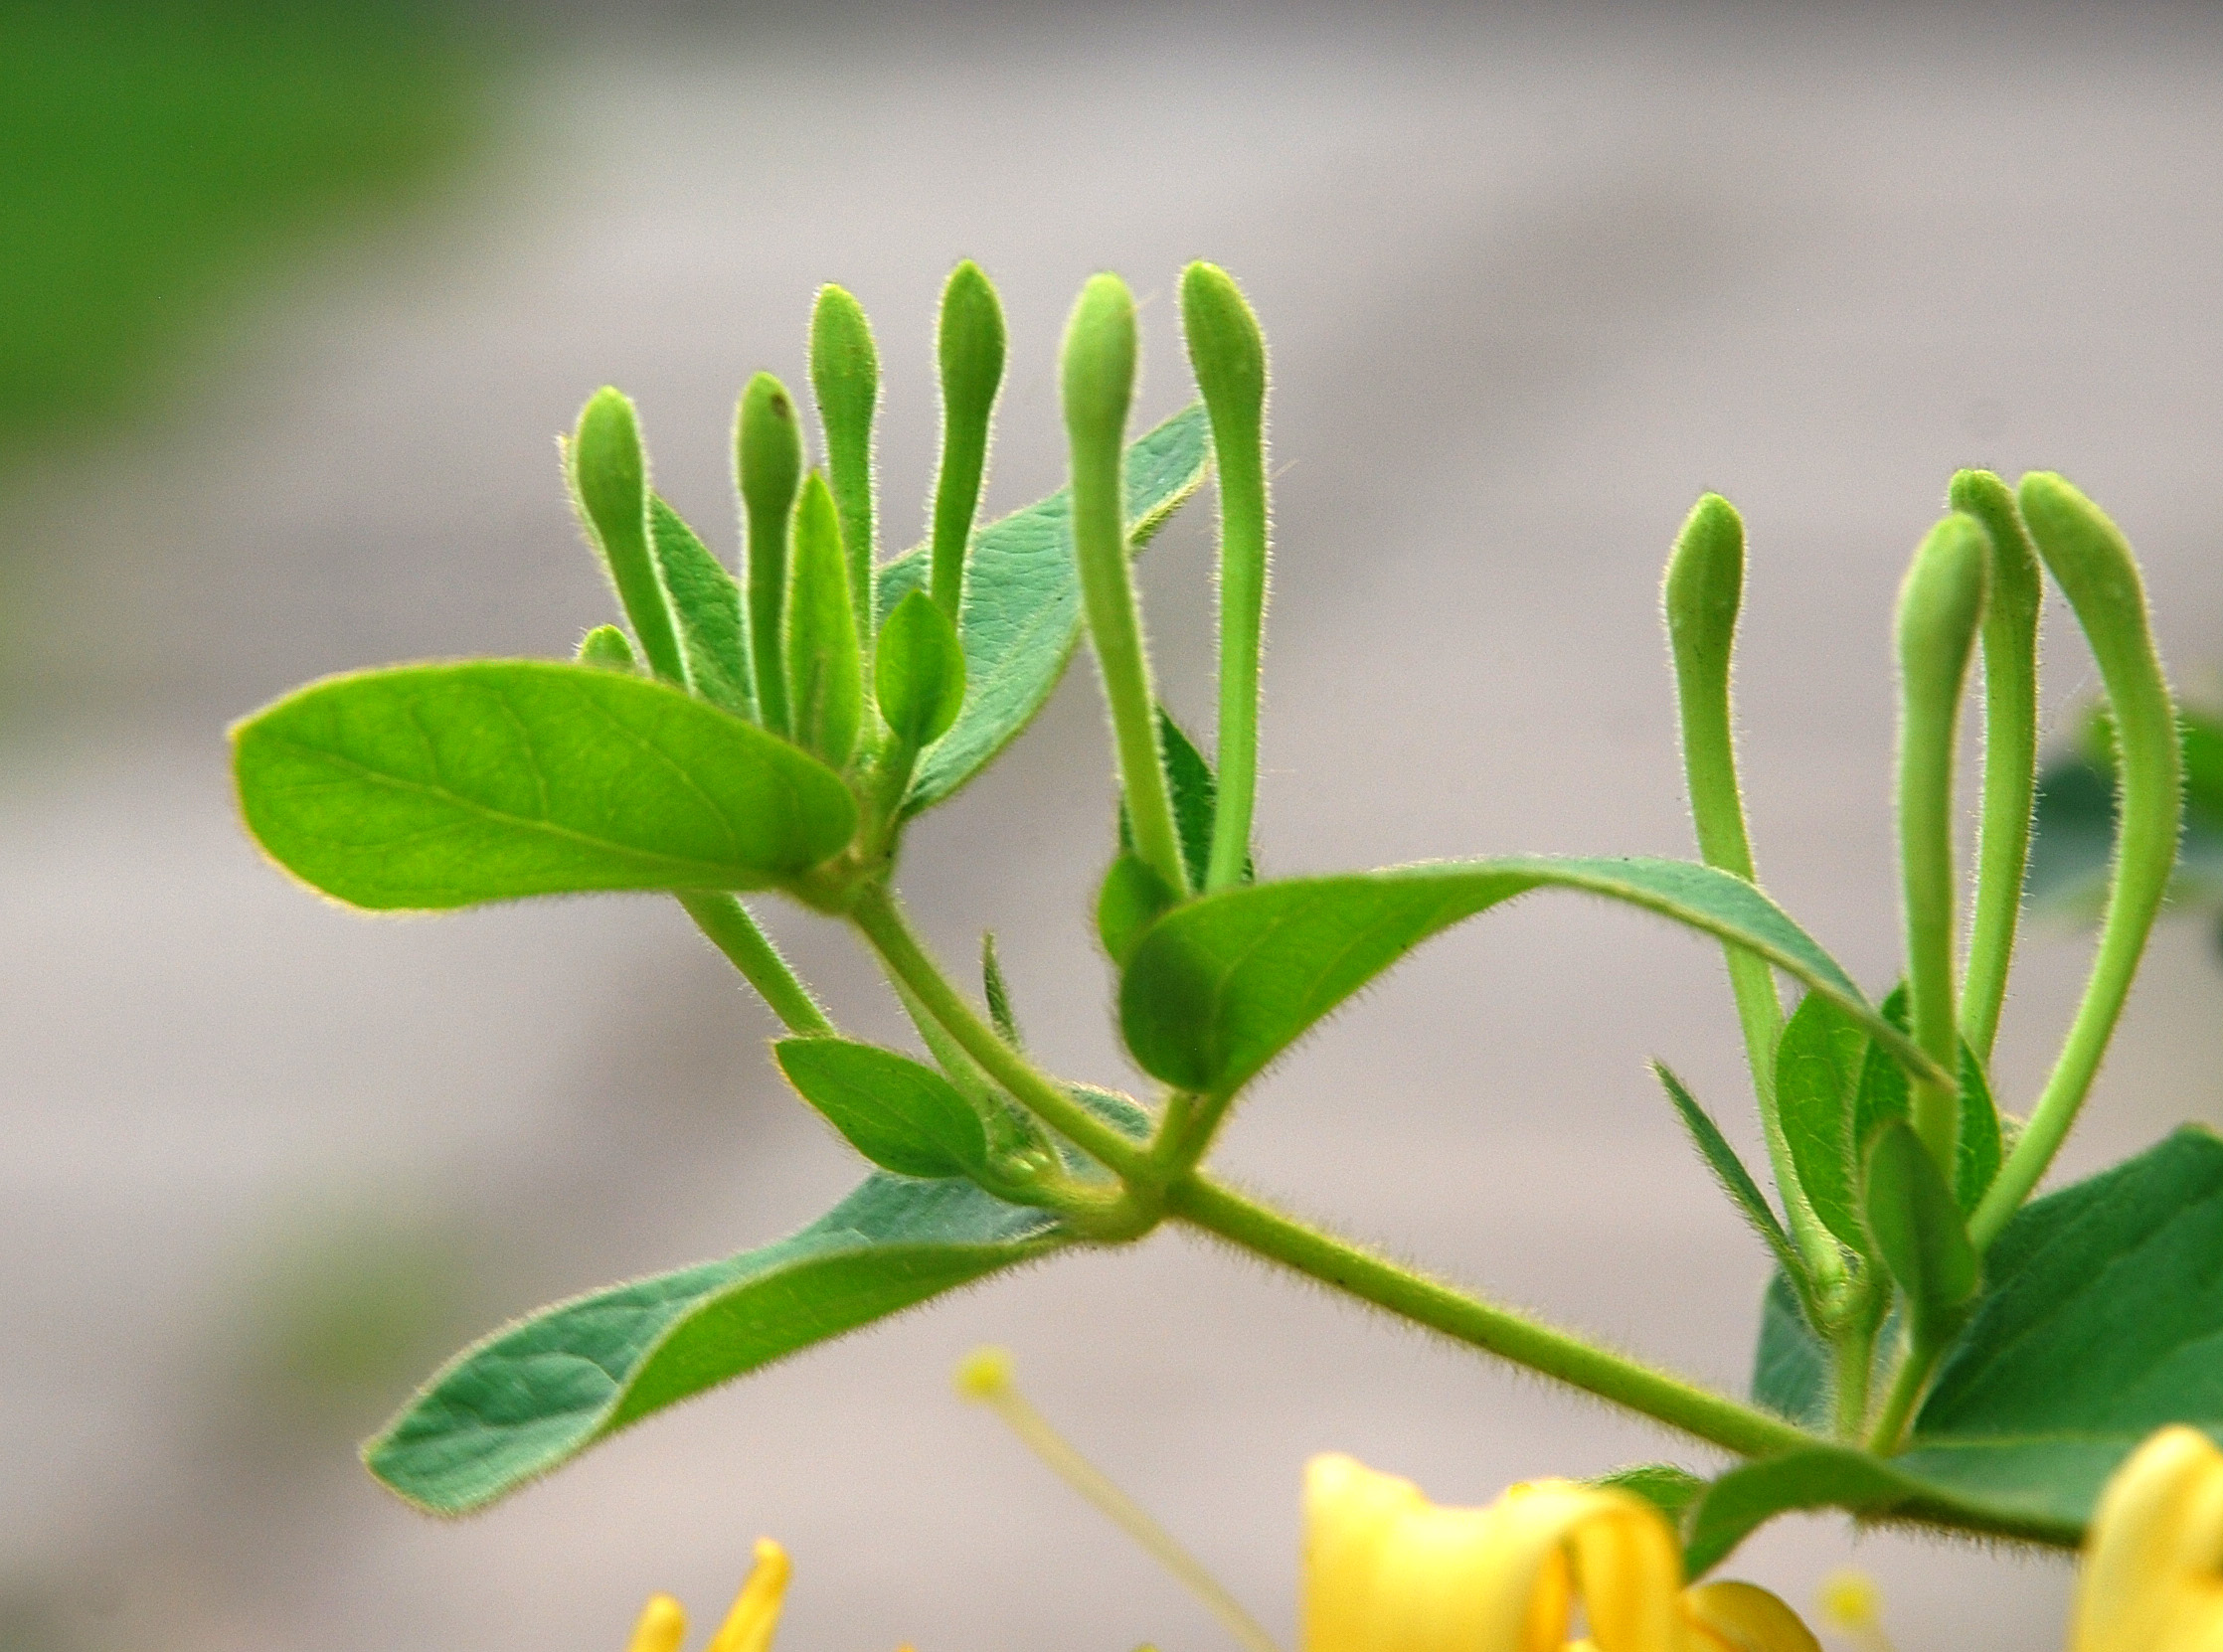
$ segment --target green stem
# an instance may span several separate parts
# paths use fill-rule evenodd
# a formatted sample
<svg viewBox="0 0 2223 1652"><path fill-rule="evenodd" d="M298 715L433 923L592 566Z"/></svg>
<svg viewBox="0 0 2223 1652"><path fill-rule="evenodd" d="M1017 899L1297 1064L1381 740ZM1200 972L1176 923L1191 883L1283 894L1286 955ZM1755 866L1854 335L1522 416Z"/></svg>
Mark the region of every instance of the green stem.
<svg viewBox="0 0 2223 1652"><path fill-rule="evenodd" d="M1857 1442L1866 1429L1876 1339L1890 1300L1889 1290L1864 1287L1865 1301L1856 1306L1833 1345L1835 1430L1840 1438Z"/></svg>
<svg viewBox="0 0 2223 1652"><path fill-rule="evenodd" d="M869 884L858 894L849 915L899 981L984 1072L1039 1118L1132 1185L1147 1169L1147 1150L1105 1123L1003 1041L951 985L908 923L892 892L883 884Z"/></svg>
<svg viewBox="0 0 2223 1652"><path fill-rule="evenodd" d="M1137 856L1178 896L1189 889L1158 745L1154 697L1131 578L1123 521L1123 435L1135 371L1136 335L1132 295L1116 276L1098 275L1088 283L1069 323L1062 361L1062 390L1070 440L1072 525L1087 620L1112 721L1123 795Z"/></svg>
<svg viewBox="0 0 2223 1652"><path fill-rule="evenodd" d="M2173 869L2182 812L2181 753L2173 704L2150 634L2141 580L2131 549L2119 530L2084 496L2057 476L2040 473L2023 478L2019 503L2043 559L2067 596L2092 647L2108 694L2117 733L2122 793L2108 909L2090 978L2072 1028L2021 1136L1971 1218L1970 1236L1979 1251L1988 1246L2041 1179L2073 1124L2113 1035Z"/></svg>
<svg viewBox="0 0 2223 1652"><path fill-rule="evenodd" d="M1219 592L1220 625L1217 800L1204 887L1210 893L1240 885L1248 862L1256 790L1261 661L1268 573L1268 488L1263 425L1267 379L1266 348L1255 315L1232 278L1215 266L1198 261L1185 270L1182 286L1184 330L1194 372L1211 417L1220 502Z"/></svg>
<svg viewBox="0 0 2223 1652"><path fill-rule="evenodd" d="M1977 522L1957 513L1942 520L1918 547L1900 593L1897 622L1901 691L1897 801L1910 1031L1918 1047L1946 1074L1958 1072L1959 1030L1954 962L1958 907L1954 847L1954 774L1959 719L1968 661L1983 613L1990 546ZM1955 1173L1959 1122L1959 1096L1955 1084L1913 1074L1910 1083L1910 1122L1950 1186Z"/></svg>
<svg viewBox="0 0 2223 1652"><path fill-rule="evenodd" d="M676 897L706 936L729 958L792 1034L830 1037L838 1030L737 897L723 892L685 892Z"/></svg>
<svg viewBox="0 0 2223 1652"><path fill-rule="evenodd" d="M2014 953L2029 849L2038 746L2037 638L2043 591L2037 559L2009 491L1998 477L1986 471L1963 471L1955 477L1949 494L1953 506L1982 522L1990 543L1990 578L1981 633L1984 680L1983 785L1976 896L1962 993L1961 1032L1981 1063L1990 1063Z"/></svg>
<svg viewBox="0 0 2223 1652"><path fill-rule="evenodd" d="M1706 865L1757 884L1736 762L1731 680L1735 634L1742 593L1744 539L1742 521L1726 498L1703 495L1684 523L1669 563L1663 596L1677 689L1687 787L1701 857ZM1784 1018L1772 967L1746 950L1730 944L1724 953L1747 1052L1766 1147L1795 1244L1814 1278L1827 1284L1843 1277L1843 1256L1804 1194L1779 1113L1774 1065Z"/></svg>
<svg viewBox="0 0 2223 1652"><path fill-rule="evenodd" d="M1868 1448L1875 1453L1888 1455L1900 1449L1936 1366L1944 1351L1942 1347L1934 1350L1921 1351L1910 1348L1900 1364L1869 1437Z"/></svg>
<svg viewBox="0 0 2223 1652"><path fill-rule="evenodd" d="M1193 1173L1167 1188L1168 1212L1239 1246L1412 1321L1641 1413L1746 1457L1775 1454L1813 1444L1813 1437L1794 1425L1502 1308L1482 1301L1319 1232Z"/></svg>

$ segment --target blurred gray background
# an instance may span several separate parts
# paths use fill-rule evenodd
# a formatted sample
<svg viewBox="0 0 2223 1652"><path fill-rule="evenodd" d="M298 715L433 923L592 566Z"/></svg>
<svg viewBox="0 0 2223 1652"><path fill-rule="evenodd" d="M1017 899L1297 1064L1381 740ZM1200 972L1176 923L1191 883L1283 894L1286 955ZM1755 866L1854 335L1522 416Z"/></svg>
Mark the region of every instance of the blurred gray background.
<svg viewBox="0 0 2223 1652"><path fill-rule="evenodd" d="M796 1557L786 1648L1221 1646L1204 1613L946 1384L973 1343L1009 1343L1033 1398L1279 1632L1293 1635L1298 1472L1309 1452L1345 1448L1449 1501L1485 1501L1510 1479L1706 1453L1176 1234L1004 1279L694 1402L468 1524L428 1523L360 1472L351 1445L460 1340L556 1296L768 1240L820 1212L858 1171L768 1065L770 1020L667 901L582 899L431 920L367 921L309 898L256 858L230 801L222 726L308 676L407 657L564 653L610 605L568 518L552 438L605 381L639 400L664 492L730 551L727 434L735 391L760 366L801 385L811 292L835 278L871 310L884 356L883 514L891 540L915 537L933 461L932 310L948 264L969 254L1000 282L1013 339L990 503L1010 510L1062 481L1054 345L1079 282L1112 266L1145 297L1144 420L1188 400L1172 293L1183 260L1209 255L1243 279L1273 342L1277 539L1260 848L1273 873L1490 851L1689 853L1654 581L1696 492L1727 492L1753 534L1740 707L1763 880L1872 989L1895 973L1888 616L1899 573L1959 464L2062 468L2117 514L2144 556L2164 649L2188 683L2223 659L2223 566L2212 508L2223 407L2223 20L2213 9L1365 9L1200 6L481 19L504 53L488 137L403 216L303 252L198 346L158 415L33 452L6 472L0 868L0 1647L616 1648L652 1587L715 1619L763 1532ZM1741 1390L1766 1261L1684 1146L1644 1063L1665 1058L1751 1142L1737 1034L1717 951L1636 916L1547 897L1435 941L1259 1085L1225 1140L1227 1174L1399 1254L1714 1383ZM1126 1084L1087 911L1110 838L1109 750L1087 664L995 770L913 833L902 886L953 966L994 929L1034 1046L1065 1072ZM1903 1648L2058 1645L2068 1568L1809 1519L1771 1529L1734 1569L1808 1607L1816 1578L1849 1559L1879 1574ZM2190 1117L2223 1123L2223 974L2192 930L2164 929L2063 1175L2083 1174ZM1144 594L1167 697L1201 724L1211 708L1210 497L1150 552ZM2044 932L2026 950L1999 1060L2002 1101L2027 1105L2082 981L2084 937ZM823 921L771 908L770 921L848 1027L903 1038L871 968ZM2058 611L2047 648L2055 728L2094 687L2088 658Z"/></svg>

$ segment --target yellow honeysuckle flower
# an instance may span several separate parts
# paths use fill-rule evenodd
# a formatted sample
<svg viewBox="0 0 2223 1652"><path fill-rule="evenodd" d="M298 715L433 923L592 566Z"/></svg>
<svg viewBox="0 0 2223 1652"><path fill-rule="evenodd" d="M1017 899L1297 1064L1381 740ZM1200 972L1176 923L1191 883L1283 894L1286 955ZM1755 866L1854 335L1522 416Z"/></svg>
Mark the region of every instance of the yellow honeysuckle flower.
<svg viewBox="0 0 2223 1652"><path fill-rule="evenodd" d="M2151 1435L2111 1478L2101 1497L2087 1541L2072 1621L2072 1652L2223 1652L2223 1454L2204 1434L2187 1426L2170 1426Z"/></svg>
<svg viewBox="0 0 2223 1652"><path fill-rule="evenodd" d="M1566 1646L1575 1604L1583 1606L1595 1652L1819 1652L1818 1645L1791 1609L1765 1590L1739 1582L1684 1588L1675 1535L1654 1507L1630 1494L1554 1479L1517 1486L1488 1508L1445 1508L1432 1504L1413 1482L1372 1470L1346 1455L1315 1457L1306 1470L1303 1652L1558 1652Z"/></svg>

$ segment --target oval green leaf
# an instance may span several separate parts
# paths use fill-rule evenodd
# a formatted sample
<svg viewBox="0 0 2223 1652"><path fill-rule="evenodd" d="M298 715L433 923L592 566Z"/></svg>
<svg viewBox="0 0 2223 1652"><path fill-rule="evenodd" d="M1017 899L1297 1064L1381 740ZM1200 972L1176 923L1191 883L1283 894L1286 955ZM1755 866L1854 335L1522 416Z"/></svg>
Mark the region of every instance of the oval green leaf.
<svg viewBox="0 0 2223 1652"><path fill-rule="evenodd" d="M714 1386L1056 1247L1067 1238L1048 1214L1001 1203L966 1182L917 1181L874 1174L821 1220L775 1243L735 1256L591 1294L541 1311L466 1350L443 1368L363 1452L366 1465L388 1487L423 1510L448 1516L472 1513L640 1418Z"/></svg>
<svg viewBox="0 0 2223 1652"><path fill-rule="evenodd" d="M803 752L670 685L581 665L539 661L481 661L392 668L327 679L284 698L234 727L235 770L246 822L266 853L309 885L352 906L373 909L435 909L556 893L629 890L756 889L795 877L843 849L856 828L855 802L839 777Z"/></svg>
<svg viewBox="0 0 2223 1652"><path fill-rule="evenodd" d="M1554 888L1607 896L1746 947L1842 1006L1910 1062L1924 1062L1905 1034L1882 1019L1833 960L1758 889L1726 873L1690 863L1642 859L1561 859L1534 857L1444 863L1249 886L1189 902L1159 920L1136 943L1120 989L1121 1025L1129 1050L1143 1070L1178 1088L1231 1094L1327 1014L1425 939L1461 920L1532 890Z"/></svg>
<svg viewBox="0 0 2223 1652"><path fill-rule="evenodd" d="M1080 590L1067 491L1061 491L977 531L967 561L959 627L967 673L965 697L956 723L921 761L906 801L906 812L914 815L947 798L993 760L1044 706L1073 656L1081 629ZM1202 482L1210 452L1209 424L1202 405L1197 403L1132 441L1124 455L1125 509L1130 553L1138 552ZM932 548L918 546L880 572L876 597L882 622L907 593L929 586Z"/></svg>
<svg viewBox="0 0 2223 1652"><path fill-rule="evenodd" d="M837 1038L809 1037L776 1041L773 1048L782 1071L796 1090L862 1154L881 1169L903 1176L932 1179L967 1176L986 1167L987 1145L981 1118L945 1077L936 1071L893 1052Z"/></svg>

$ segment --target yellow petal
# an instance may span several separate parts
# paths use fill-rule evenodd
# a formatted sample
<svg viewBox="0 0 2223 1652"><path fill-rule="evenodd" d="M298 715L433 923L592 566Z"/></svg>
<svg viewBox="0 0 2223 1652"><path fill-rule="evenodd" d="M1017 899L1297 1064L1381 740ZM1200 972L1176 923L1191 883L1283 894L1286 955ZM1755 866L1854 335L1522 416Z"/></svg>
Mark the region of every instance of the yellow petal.
<svg viewBox="0 0 2223 1652"><path fill-rule="evenodd" d="M668 1594L658 1593L650 1598L638 1619L628 1646L628 1652L678 1652L683 1643L687 1625L686 1613L678 1601Z"/></svg>
<svg viewBox="0 0 2223 1652"><path fill-rule="evenodd" d="M755 1566L727 1618L705 1652L770 1652L791 1567L784 1549L770 1539L760 1539L755 1549Z"/></svg>
<svg viewBox="0 0 2223 1652"><path fill-rule="evenodd" d="M1792 1609L1771 1592L1746 1582L1722 1581L1691 1587L1683 1596L1684 1611L1693 1631L1690 1641L1707 1652L1821 1652L1817 1641Z"/></svg>
<svg viewBox="0 0 2223 1652"><path fill-rule="evenodd" d="M2087 1540L2073 1621L2073 1652L2223 1652L2223 1454L2197 1430L2175 1425L2153 1434L2122 1466L2104 1490Z"/></svg>
<svg viewBox="0 0 2223 1652"><path fill-rule="evenodd" d="M1672 1536L1655 1510L1627 1494L1551 1480L1520 1487L1487 1509L1437 1508L1409 1481L1375 1472L1345 1455L1316 1457L1307 1468L1304 1614L1304 1652L1559 1652L1565 1644L1573 1597L1581 1596L1599 1652L1676 1652L1679 1640L1680 1563Z"/></svg>

